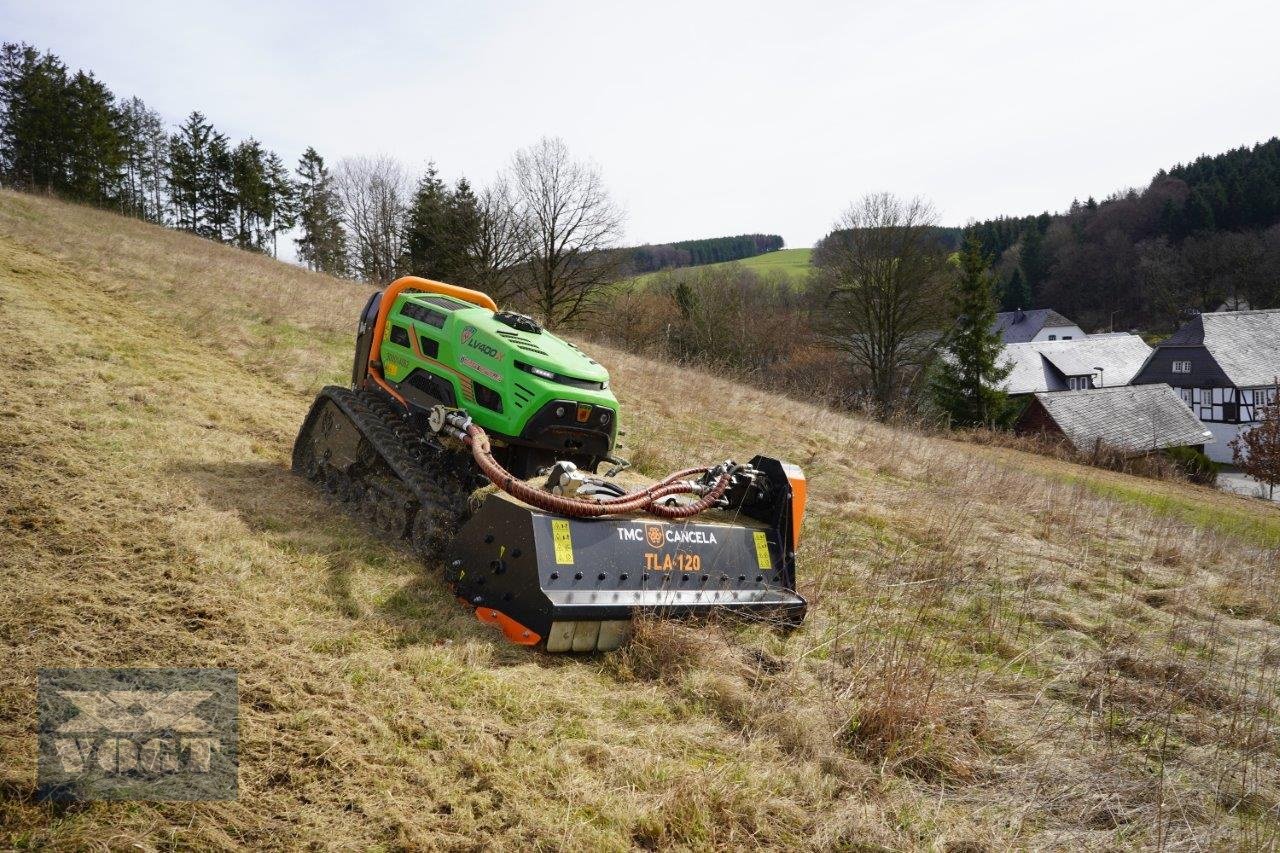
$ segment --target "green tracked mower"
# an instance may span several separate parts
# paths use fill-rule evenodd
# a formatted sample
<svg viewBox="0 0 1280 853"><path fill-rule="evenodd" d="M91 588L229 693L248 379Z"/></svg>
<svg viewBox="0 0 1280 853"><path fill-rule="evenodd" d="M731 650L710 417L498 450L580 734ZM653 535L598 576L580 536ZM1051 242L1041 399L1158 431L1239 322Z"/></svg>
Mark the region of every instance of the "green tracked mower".
<svg viewBox="0 0 1280 853"><path fill-rule="evenodd" d="M293 451L293 467L392 537L407 539L428 562L443 561L445 579L464 603L515 642L556 651L612 650L625 641L634 614L684 616L723 611L794 627L804 618L806 603L795 591L795 554L804 510L805 482L799 469L765 456L685 469L656 482L634 477L615 453L619 413L605 367L526 316L503 310L479 291L409 276L372 295L359 317L351 386L323 388L304 421Z"/></svg>

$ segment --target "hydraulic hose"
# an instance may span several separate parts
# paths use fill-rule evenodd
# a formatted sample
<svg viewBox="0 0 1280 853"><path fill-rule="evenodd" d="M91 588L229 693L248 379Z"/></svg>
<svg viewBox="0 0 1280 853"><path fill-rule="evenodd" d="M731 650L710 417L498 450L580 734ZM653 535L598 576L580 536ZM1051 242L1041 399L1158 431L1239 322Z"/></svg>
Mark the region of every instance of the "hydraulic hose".
<svg viewBox="0 0 1280 853"><path fill-rule="evenodd" d="M493 484L519 500L543 510L570 517L587 518L619 513L644 512L663 518L687 518L711 508L723 495L732 481L732 470L725 469L712 488L698 500L688 504L673 506L658 504L661 499L675 495L696 493L695 486L687 478L711 470L706 467L687 468L673 473L654 485L623 496L599 500L587 500L552 494L532 486L509 473L493 456L489 438L482 428L473 423L468 423L462 436L464 443L468 445L477 464Z"/></svg>

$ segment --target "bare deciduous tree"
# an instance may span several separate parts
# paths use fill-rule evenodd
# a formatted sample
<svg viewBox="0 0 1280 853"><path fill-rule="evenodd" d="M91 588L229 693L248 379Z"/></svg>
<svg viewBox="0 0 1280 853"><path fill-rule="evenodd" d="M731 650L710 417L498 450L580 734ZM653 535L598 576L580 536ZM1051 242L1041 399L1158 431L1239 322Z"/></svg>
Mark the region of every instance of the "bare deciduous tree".
<svg viewBox="0 0 1280 853"><path fill-rule="evenodd" d="M394 279L398 271L403 247L403 221L405 206L409 193L407 176L400 163L388 156L346 158L337 165L334 177L343 212L343 220L351 244L352 268L357 275L370 283L382 285Z"/></svg>
<svg viewBox="0 0 1280 853"><path fill-rule="evenodd" d="M826 344L845 353L866 377L867 390L882 415L892 413L901 400L904 382L926 362L937 340L936 331L943 325L949 286L945 251L936 234L936 213L924 199L903 200L886 193L870 194L851 206L836 223L833 232L820 242L812 257L827 295L826 307L818 322L818 332Z"/></svg>
<svg viewBox="0 0 1280 853"><path fill-rule="evenodd" d="M1272 388L1264 390L1269 400L1264 404L1256 406L1258 423L1229 442L1233 455L1233 463L1249 476L1266 486L1268 499L1274 499L1276 486L1280 483L1280 378L1276 378ZM1253 391L1256 400L1264 394L1263 388Z"/></svg>
<svg viewBox="0 0 1280 853"><path fill-rule="evenodd" d="M617 278L622 259L613 249L622 234L623 214L610 197L595 166L572 158L564 142L557 138L546 138L516 154L509 170L525 238L523 295L549 326L561 325L587 312L603 286Z"/></svg>
<svg viewBox="0 0 1280 853"><path fill-rule="evenodd" d="M468 284L490 294L501 306L520 292L528 273L525 263L528 243L523 222L519 214L508 183L500 176L495 182L481 191L476 200L477 226L464 250L465 256L462 261Z"/></svg>

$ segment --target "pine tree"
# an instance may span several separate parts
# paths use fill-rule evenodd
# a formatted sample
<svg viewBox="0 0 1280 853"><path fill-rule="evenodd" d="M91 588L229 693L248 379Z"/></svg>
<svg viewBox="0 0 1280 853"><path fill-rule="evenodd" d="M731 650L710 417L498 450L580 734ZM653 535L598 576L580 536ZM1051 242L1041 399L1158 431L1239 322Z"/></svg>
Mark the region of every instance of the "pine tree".
<svg viewBox="0 0 1280 853"><path fill-rule="evenodd" d="M208 200L207 226L202 235L220 242L227 242L234 239L235 191L233 180L233 168L232 153L227 136L211 129L208 147L208 154L201 180L204 195Z"/></svg>
<svg viewBox="0 0 1280 853"><path fill-rule="evenodd" d="M66 192L71 198L100 206L113 205L121 196L126 156L125 136L122 132L122 121L112 93L91 74L77 71L67 87L65 108L71 133L66 141L67 153Z"/></svg>
<svg viewBox="0 0 1280 853"><path fill-rule="evenodd" d="M460 178L447 200L445 224L441 237L441 248L442 260L439 271L442 280L468 286L475 286L480 283L472 280L469 273L470 266L468 254L478 238L481 224L477 198L466 178Z"/></svg>
<svg viewBox="0 0 1280 853"><path fill-rule="evenodd" d="M122 103L120 109L121 129L124 140L124 175L119 206L123 213L155 222L163 222L161 198L167 141L159 114L149 109L139 98L135 97Z"/></svg>
<svg viewBox="0 0 1280 853"><path fill-rule="evenodd" d="M68 142L72 135L67 99L68 76L66 66L52 53L40 54L33 46L6 42L0 49L0 175L6 183L20 189L40 191L66 191Z"/></svg>
<svg viewBox="0 0 1280 853"><path fill-rule="evenodd" d="M1020 269L1015 267L1011 276L1005 286L1002 304L1002 311L1012 311L1032 307L1030 290Z"/></svg>
<svg viewBox="0 0 1280 853"><path fill-rule="evenodd" d="M674 289L673 298L683 320L689 321L697 310L699 301L698 294L685 278L681 278Z"/></svg>
<svg viewBox="0 0 1280 853"><path fill-rule="evenodd" d="M193 111L170 139L168 178L169 191L176 227L198 233L207 233L210 201L208 194L209 150L213 129L201 113Z"/></svg>
<svg viewBox="0 0 1280 853"><path fill-rule="evenodd" d="M1027 298L1025 303L1017 307L1028 308L1035 307L1035 303L1049 274L1049 259L1044 245L1043 230L1036 224L1023 232L1021 240L1020 266L1026 286Z"/></svg>
<svg viewBox="0 0 1280 853"><path fill-rule="evenodd" d="M1006 394L997 387L1009 374L1012 367L999 363L1003 347L1001 336L995 329L994 277L989 269L990 262L976 239L970 237L958 258L959 275L953 305L959 317L947 340L930 388L939 407L949 415L952 425L964 427L1001 425L1007 420L1010 410Z"/></svg>
<svg viewBox="0 0 1280 853"><path fill-rule="evenodd" d="M333 184L333 179L326 167L323 157L309 146L300 159L296 172L299 177L297 184L297 217L302 235L295 239L299 259L311 269L334 275L344 276L348 274L345 232L342 225L338 200Z"/></svg>
<svg viewBox="0 0 1280 853"><path fill-rule="evenodd" d="M238 144L231 153L230 184L233 213L232 243L242 248L260 251L265 247L264 221L269 215L268 209L270 192L267 181L265 155L261 145L257 140L251 138Z"/></svg>
<svg viewBox="0 0 1280 853"><path fill-rule="evenodd" d="M1187 233L1194 233L1200 231L1213 231L1215 227L1215 218L1213 208L1207 193L1197 188L1188 198L1184 207L1183 216L1184 226Z"/></svg>
<svg viewBox="0 0 1280 853"><path fill-rule="evenodd" d="M446 186L439 176L434 163L429 163L426 172L419 181L407 212L404 245L404 265L410 273L432 279L443 279L450 272L449 241L447 236L450 196Z"/></svg>
<svg viewBox="0 0 1280 853"><path fill-rule="evenodd" d="M278 236L280 232L289 230L296 224L298 216L298 197L297 188L291 179L286 165L282 158L273 151L268 151L264 163L264 177L267 190L266 195L266 205L264 211L265 234L270 243L272 257L278 256Z"/></svg>

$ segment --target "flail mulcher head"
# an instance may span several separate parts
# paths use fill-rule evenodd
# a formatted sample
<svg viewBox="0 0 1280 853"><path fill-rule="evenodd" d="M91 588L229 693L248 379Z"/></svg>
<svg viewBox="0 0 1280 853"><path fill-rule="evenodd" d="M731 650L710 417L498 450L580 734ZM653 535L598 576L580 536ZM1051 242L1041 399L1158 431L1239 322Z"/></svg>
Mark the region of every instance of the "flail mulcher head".
<svg viewBox="0 0 1280 853"><path fill-rule="evenodd" d="M326 387L313 404L294 446L293 468L376 524L389 537L406 539L430 562L443 557L446 576L459 598L516 643L560 651L612 650L625 641L632 617L640 613L676 617L724 612L792 627L803 621L806 603L795 591L795 556L805 504L805 480L799 469L769 457L684 469L654 483L623 473L626 464L614 456L619 411L604 368L573 345L553 335L529 317L499 309L485 293L408 276L372 295L360 318L350 388ZM606 462L611 468L603 478L594 474Z"/></svg>
<svg viewBox="0 0 1280 853"><path fill-rule="evenodd" d="M495 464L486 448L486 437L460 412L437 414L450 422L444 429L469 445L478 464L496 486L461 529L446 555L446 576L463 602L476 608L479 619L497 624L511 641L532 646L543 642L550 652L610 650L624 642L636 614L683 617L717 613L793 627L803 622L807 602L795 592L795 550L804 510L805 480L799 468L759 455L743 466L729 461L710 468L682 470L657 483L628 492L615 482L582 474L570 463L557 463L542 485L516 480Z"/></svg>

